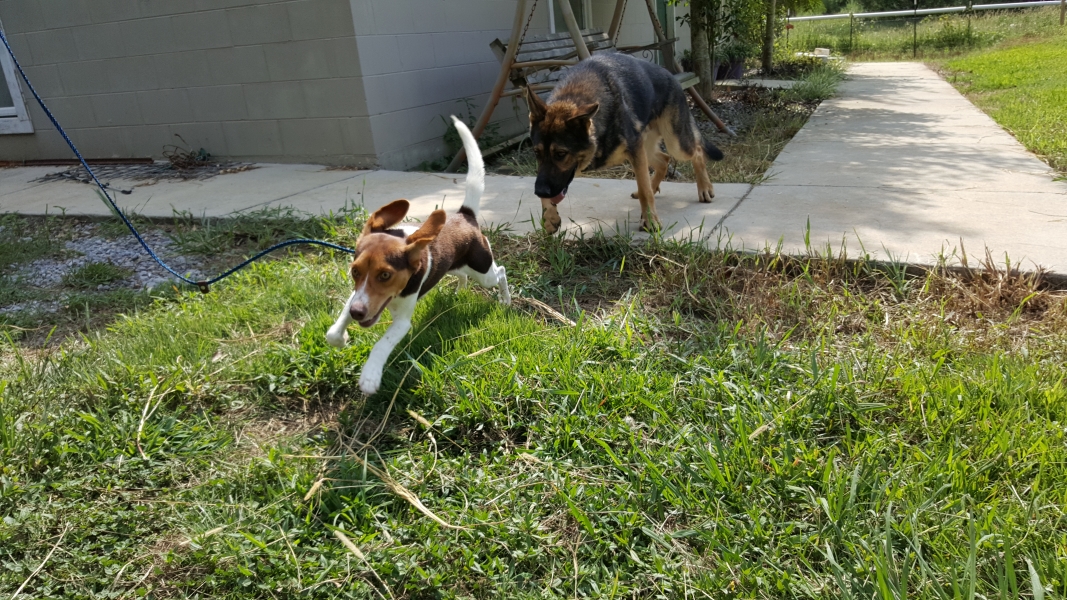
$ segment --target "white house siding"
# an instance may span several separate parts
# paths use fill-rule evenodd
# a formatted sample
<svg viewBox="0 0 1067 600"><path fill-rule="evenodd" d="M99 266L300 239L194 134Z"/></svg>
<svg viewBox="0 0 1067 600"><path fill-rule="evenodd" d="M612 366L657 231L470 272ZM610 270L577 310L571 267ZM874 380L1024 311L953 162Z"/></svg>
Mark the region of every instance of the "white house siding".
<svg viewBox="0 0 1067 600"><path fill-rule="evenodd" d="M471 102L473 115L476 119L487 101L501 66L488 45L496 38L509 39L517 4L515 0L350 0L375 147L380 165L387 168L412 168L423 162L440 158L445 152L444 136L450 114L469 116L465 100ZM525 103L504 99L493 114L498 136L514 135L527 126ZM540 0L527 35L536 35L548 32L547 0Z"/></svg>
<svg viewBox="0 0 1067 600"><path fill-rule="evenodd" d="M499 63L488 45L494 38L509 39L517 0L0 0L0 18L15 50L33 81L85 155L92 158L161 157L164 147L184 140L193 149L204 148L215 156L246 160L342 164L407 169L444 156L448 114L479 115L499 74ZM0 135L0 160L67 158L71 154L37 106L28 99L35 134ZM644 0L630 0L619 37L619 45L649 44L654 38ZM527 127L525 102L512 97L499 103L493 118L498 139L512 136ZM615 0L586 0L594 27L609 28ZM549 31L548 0L539 0L527 33L528 37ZM677 31L682 48L688 44L688 31Z"/></svg>
<svg viewBox="0 0 1067 600"><path fill-rule="evenodd" d="M160 157L165 145L179 143L178 134L194 149L202 147L214 155L253 160L308 161L345 164L372 164L376 161L349 0L0 0L0 20L29 76L86 157ZM27 98L36 132L30 135L0 135L0 160L67 158L71 155L34 102Z"/></svg>

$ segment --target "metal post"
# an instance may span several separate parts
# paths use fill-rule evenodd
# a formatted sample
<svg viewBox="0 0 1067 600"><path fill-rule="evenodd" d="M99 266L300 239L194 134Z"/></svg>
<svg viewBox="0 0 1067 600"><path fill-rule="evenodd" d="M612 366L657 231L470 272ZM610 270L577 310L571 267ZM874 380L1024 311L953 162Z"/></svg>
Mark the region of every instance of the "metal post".
<svg viewBox="0 0 1067 600"><path fill-rule="evenodd" d="M554 10L554 6L555 0L549 0L547 4L548 13L549 21L549 33L553 34L557 33L556 28Z"/></svg>
<svg viewBox="0 0 1067 600"><path fill-rule="evenodd" d="M913 58L917 57L917 25L918 21L917 16L917 4L918 0L913 0L914 11L913 20Z"/></svg>
<svg viewBox="0 0 1067 600"><path fill-rule="evenodd" d="M612 19L608 32L608 38L614 42L616 38L622 20L625 7L627 0L617 0Z"/></svg>
<svg viewBox="0 0 1067 600"><path fill-rule="evenodd" d="M649 13L654 32L657 42L662 43L667 41L665 31L660 23L656 14L656 10L652 0L646 0L646 6ZM664 66L669 70L676 73L680 71L675 61L674 47L672 43L671 45L661 46L660 50L664 59Z"/></svg>
<svg viewBox="0 0 1067 600"><path fill-rule="evenodd" d="M850 12L850 36L849 51L850 57L853 53L853 45L854 17L854 13Z"/></svg>
<svg viewBox="0 0 1067 600"><path fill-rule="evenodd" d="M1061 0L1060 21L1060 25L1063 26L1065 25L1065 17L1067 17L1067 0Z"/></svg>
<svg viewBox="0 0 1067 600"><path fill-rule="evenodd" d="M972 45L972 25L971 23L973 10L972 5L973 3L969 0L968 1L966 12L967 16L967 43L968 47Z"/></svg>
<svg viewBox="0 0 1067 600"><path fill-rule="evenodd" d="M561 0L559 7L570 34L575 43L577 53L580 60L587 60L591 56L582 36L571 6L569 0Z"/></svg>

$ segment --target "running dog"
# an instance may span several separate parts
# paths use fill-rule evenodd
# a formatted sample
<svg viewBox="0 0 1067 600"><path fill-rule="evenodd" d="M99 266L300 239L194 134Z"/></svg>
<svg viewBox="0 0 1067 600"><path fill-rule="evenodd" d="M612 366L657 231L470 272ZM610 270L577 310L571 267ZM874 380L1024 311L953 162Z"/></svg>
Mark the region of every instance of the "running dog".
<svg viewBox="0 0 1067 600"><path fill-rule="evenodd" d="M528 87L525 93L530 110L531 139L538 165L534 194L542 199L544 228L552 234L560 228L561 220L556 206L564 199L569 185L577 173L614 166L626 161L634 168L638 191L632 196L639 200L642 214L641 229L647 231L660 228L654 197L667 171L669 157L692 162L697 180L698 201L711 203L714 193L704 159L722 160L723 152L702 137L688 106L681 86L668 70L622 53L601 53L570 67L553 91L546 103ZM665 144L667 153L661 152L661 141Z"/></svg>
<svg viewBox="0 0 1067 600"><path fill-rule="evenodd" d="M465 125L453 116L468 158L465 199L458 211L447 218L444 210L435 210L421 226L398 225L408 213L409 201L401 199L382 207L370 216L357 243L350 269L354 289L338 318L326 334L328 344L342 348L348 341L347 327L353 320L366 329L376 324L385 308L389 306L393 322L372 349L359 379L360 389L367 395L374 394L380 387L383 369L392 351L410 329L416 303L448 273L459 276L461 288L470 277L484 287L499 287L499 301L507 306L511 301L505 269L495 263L489 242L481 232L477 218L485 182L485 171L480 151L474 137Z"/></svg>

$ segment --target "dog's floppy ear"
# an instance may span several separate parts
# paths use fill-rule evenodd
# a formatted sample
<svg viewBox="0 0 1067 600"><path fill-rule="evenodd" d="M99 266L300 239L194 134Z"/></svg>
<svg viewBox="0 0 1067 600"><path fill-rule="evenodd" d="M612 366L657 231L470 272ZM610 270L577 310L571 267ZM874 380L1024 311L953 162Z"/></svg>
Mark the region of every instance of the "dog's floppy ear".
<svg viewBox="0 0 1067 600"><path fill-rule="evenodd" d="M539 97L537 93L527 86L525 89L526 93L526 97L530 112L530 123L538 123L544 119L547 111L547 104Z"/></svg>
<svg viewBox="0 0 1067 600"><path fill-rule="evenodd" d="M414 269L418 270L421 266L421 258L422 250L426 248L439 234L445 225L446 219L446 215L444 211L439 209L432 212L420 228L408 236L406 240L408 244L405 250L409 261Z"/></svg>
<svg viewBox="0 0 1067 600"><path fill-rule="evenodd" d="M568 122L584 119L591 119L596 114L599 109L599 103L593 103L577 107L574 114L567 119Z"/></svg>
<svg viewBox="0 0 1067 600"><path fill-rule="evenodd" d="M375 211L368 219L363 230L363 235L381 232L401 222L408 212L409 206L409 202L403 198L392 202Z"/></svg>

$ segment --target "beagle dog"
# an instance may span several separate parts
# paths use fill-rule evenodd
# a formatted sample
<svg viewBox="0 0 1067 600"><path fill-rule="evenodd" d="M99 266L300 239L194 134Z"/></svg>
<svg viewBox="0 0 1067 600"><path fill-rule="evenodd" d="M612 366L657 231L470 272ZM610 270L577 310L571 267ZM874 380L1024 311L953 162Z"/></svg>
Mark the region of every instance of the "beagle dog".
<svg viewBox="0 0 1067 600"><path fill-rule="evenodd" d="M435 210L421 226L399 225L408 212L409 202L403 199L392 202L374 212L369 218L357 242L350 270L354 289L337 319L326 334L327 342L333 347L344 347L348 340L347 327L353 320L366 329L375 325L387 306L394 320L372 349L359 379L360 389L369 396L380 388L383 369L392 351L409 331L417 300L426 294L447 274L457 275L462 289L470 277L483 287L498 287L500 303L508 305L511 301L505 269L495 263L489 242L480 229L477 218L485 182L484 164L476 141L464 123L453 116L453 121L462 139L468 159L465 200L458 211L448 217L443 210Z"/></svg>

